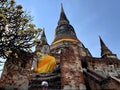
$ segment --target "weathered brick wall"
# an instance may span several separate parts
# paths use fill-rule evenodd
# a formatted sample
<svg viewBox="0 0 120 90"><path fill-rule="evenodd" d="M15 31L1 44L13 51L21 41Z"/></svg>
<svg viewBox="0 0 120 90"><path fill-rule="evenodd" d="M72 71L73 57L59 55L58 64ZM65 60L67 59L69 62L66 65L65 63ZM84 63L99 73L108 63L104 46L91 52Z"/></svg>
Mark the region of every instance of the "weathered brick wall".
<svg viewBox="0 0 120 90"><path fill-rule="evenodd" d="M82 88L82 85L81 84L85 85L84 84L84 80L82 66L81 67L80 53L78 52L78 48L74 46L70 46L65 48L62 50L61 67L61 76L63 89L73 89L71 88L75 89L79 89L80 88L80 84Z"/></svg>
<svg viewBox="0 0 120 90"><path fill-rule="evenodd" d="M11 89L11 90L15 88L19 88L20 90L24 90L28 88L28 86L30 75L31 68L32 64L31 66L32 62L32 58L27 59L29 60L26 59L26 63L23 63L22 60L20 60L13 62L11 59L7 60L6 60L2 74L1 79L4 84L3 83L3 87Z"/></svg>

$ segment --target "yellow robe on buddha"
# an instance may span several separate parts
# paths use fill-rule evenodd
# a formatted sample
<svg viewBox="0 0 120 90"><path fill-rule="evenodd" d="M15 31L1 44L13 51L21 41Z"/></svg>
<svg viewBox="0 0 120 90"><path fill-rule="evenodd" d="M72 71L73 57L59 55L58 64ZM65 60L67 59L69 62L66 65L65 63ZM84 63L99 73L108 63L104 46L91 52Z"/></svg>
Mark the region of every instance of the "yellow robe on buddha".
<svg viewBox="0 0 120 90"><path fill-rule="evenodd" d="M54 57L49 55L46 55L41 58L40 59L38 62L37 66L35 68L35 72L38 73L44 73L52 71L55 67L56 65L56 61Z"/></svg>

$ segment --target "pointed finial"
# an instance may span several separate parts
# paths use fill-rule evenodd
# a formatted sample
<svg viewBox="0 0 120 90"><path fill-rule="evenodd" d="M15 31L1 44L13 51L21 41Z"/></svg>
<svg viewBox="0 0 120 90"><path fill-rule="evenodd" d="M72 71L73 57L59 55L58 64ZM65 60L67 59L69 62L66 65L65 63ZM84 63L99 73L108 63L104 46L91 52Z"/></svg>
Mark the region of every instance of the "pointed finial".
<svg viewBox="0 0 120 90"><path fill-rule="evenodd" d="M99 34L99 39L101 39L101 36Z"/></svg>
<svg viewBox="0 0 120 90"><path fill-rule="evenodd" d="M45 34L45 29L43 27L43 31L41 37L46 37Z"/></svg>
<svg viewBox="0 0 120 90"><path fill-rule="evenodd" d="M101 47L102 50L103 48L106 49L104 48L108 49L104 42L103 41L100 35L99 36Z"/></svg>
<svg viewBox="0 0 120 90"><path fill-rule="evenodd" d="M58 23L58 25L63 24L69 24L69 21L66 16L63 8L63 4L61 2L61 8L60 17Z"/></svg>
<svg viewBox="0 0 120 90"><path fill-rule="evenodd" d="M61 12L64 12L63 5L61 2Z"/></svg>
<svg viewBox="0 0 120 90"><path fill-rule="evenodd" d="M106 46L103 41L100 35L99 36L101 47L102 49L102 46L106 47Z"/></svg>

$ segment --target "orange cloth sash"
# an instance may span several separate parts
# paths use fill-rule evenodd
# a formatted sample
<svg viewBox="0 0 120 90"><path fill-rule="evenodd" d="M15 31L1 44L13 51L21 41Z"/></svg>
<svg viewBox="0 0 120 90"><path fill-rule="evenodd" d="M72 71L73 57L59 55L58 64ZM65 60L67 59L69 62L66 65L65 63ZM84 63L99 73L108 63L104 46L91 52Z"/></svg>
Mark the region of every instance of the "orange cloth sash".
<svg viewBox="0 0 120 90"><path fill-rule="evenodd" d="M41 58L40 59L38 62L37 66L35 68L35 72L38 73L44 73L52 71L55 67L56 65L56 61L54 57L49 55L46 55Z"/></svg>

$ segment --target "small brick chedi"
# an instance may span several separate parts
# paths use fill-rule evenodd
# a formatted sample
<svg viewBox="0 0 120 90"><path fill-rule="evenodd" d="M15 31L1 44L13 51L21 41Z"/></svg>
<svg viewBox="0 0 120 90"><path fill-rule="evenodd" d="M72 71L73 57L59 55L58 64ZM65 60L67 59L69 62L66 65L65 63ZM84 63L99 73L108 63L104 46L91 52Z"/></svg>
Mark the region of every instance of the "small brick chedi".
<svg viewBox="0 0 120 90"><path fill-rule="evenodd" d="M74 29L70 23L66 16L62 4L61 7L60 17L58 21L58 24L55 30L55 36L53 41L51 45L50 46L47 42L46 36L44 30L41 36L42 43L36 45L36 50L34 53L34 58L32 62L30 77L27 82L28 82L28 84L24 84L26 85L28 90L41 90L47 88L45 89L52 90L101 90L106 89L106 90L110 89L115 90L120 90L120 60L118 59L116 54L113 54L111 50L106 46L101 37L99 37L100 41L101 49L101 57L93 57L90 52L77 37Z"/></svg>

